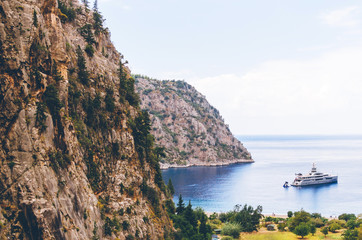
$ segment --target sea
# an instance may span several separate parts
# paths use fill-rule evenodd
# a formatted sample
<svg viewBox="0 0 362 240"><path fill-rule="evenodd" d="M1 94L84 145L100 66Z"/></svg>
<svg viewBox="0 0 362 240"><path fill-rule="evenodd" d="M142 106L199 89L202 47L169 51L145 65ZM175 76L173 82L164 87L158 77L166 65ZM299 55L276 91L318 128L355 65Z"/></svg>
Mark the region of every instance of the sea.
<svg viewBox="0 0 362 240"><path fill-rule="evenodd" d="M177 204L180 193L187 204L190 200L193 207L200 207L209 212L226 212L234 209L235 205L250 205L255 208L259 205L263 207L263 214L286 215L288 211L298 211L302 209L311 213L319 213L326 217L335 217L343 213L349 213L362 214L362 136L302 136L241 136L237 137L251 153L255 163L232 164L227 166L207 167L172 168L163 171L163 177L166 184L171 179L175 189L174 200ZM306 187L295 187L283 188L284 181L293 182L296 173L308 173L311 169L314 162L319 172L338 174L338 183Z"/></svg>

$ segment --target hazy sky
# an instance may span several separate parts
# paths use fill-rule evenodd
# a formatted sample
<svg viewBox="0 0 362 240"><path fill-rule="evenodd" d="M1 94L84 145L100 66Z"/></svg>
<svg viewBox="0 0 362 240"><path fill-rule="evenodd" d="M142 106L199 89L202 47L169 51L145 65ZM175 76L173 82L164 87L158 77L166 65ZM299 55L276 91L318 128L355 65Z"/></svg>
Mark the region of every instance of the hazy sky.
<svg viewBox="0 0 362 240"><path fill-rule="evenodd" d="M98 0L100 9L112 34L112 39L118 49L126 58L133 73L137 73L160 79L182 79L195 86L221 113L234 134L362 134L362 1L320 0L301 0L297 1L285 0L158 0Z"/></svg>

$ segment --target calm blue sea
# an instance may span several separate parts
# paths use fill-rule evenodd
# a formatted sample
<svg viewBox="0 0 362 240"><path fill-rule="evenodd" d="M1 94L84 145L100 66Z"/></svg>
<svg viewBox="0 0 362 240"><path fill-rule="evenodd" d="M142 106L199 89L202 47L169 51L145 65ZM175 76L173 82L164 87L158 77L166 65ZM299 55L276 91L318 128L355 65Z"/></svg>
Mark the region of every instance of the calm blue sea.
<svg viewBox="0 0 362 240"><path fill-rule="evenodd" d="M176 191L174 199L176 203L180 193L186 201L191 200L193 206L199 206L210 212L216 211L221 212L232 210L235 204L248 204L254 207L261 204L264 213L286 214L288 210L295 211L303 209L309 212L318 212L325 216L334 216L344 213L362 213L362 136L244 136L239 138L252 154L255 163L247 164L239 164L217 167L195 167L163 170L163 176L166 183L171 178ZM325 185L301 188L290 187L286 190L282 186L285 181L293 182L295 173L306 173L310 171L313 162L316 163L317 169L323 172L338 174L339 178L338 184Z"/></svg>

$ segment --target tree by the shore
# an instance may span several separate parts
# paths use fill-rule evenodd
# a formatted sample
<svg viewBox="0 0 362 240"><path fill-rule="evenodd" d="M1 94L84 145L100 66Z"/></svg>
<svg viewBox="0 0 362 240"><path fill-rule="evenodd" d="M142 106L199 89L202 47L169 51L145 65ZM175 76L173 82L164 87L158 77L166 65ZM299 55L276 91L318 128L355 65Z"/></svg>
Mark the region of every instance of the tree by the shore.
<svg viewBox="0 0 362 240"><path fill-rule="evenodd" d="M179 200L177 204L176 212L178 215L182 213L184 211L185 207L185 205L183 201L182 195L180 193L179 198Z"/></svg>
<svg viewBox="0 0 362 240"><path fill-rule="evenodd" d="M328 234L328 230L329 232L328 227L325 227L321 229L321 232L324 234L325 238Z"/></svg>
<svg viewBox="0 0 362 240"><path fill-rule="evenodd" d="M262 217L262 207L258 206L255 210L252 206L248 206L246 203L244 206L240 205L236 205L234 209L234 211L230 211L226 213L222 213L219 215L219 219L223 222L234 223L240 226L240 232L250 232L257 231L257 230L259 226L260 220Z"/></svg>
<svg viewBox="0 0 362 240"><path fill-rule="evenodd" d="M297 226L295 227L294 232L297 235L301 236L303 239L305 235L306 237L310 232L310 227L305 223L303 222L301 223Z"/></svg>
<svg viewBox="0 0 362 240"><path fill-rule="evenodd" d="M207 240L211 239L212 231L211 226L207 222L207 216L204 211L200 208L192 209L191 200L186 207L182 198L182 195L180 195L177 209L177 214L174 214L172 210L174 207L174 203L170 201L167 207L167 211L174 224L174 227L176 230L173 235L173 239L179 240L183 239L202 240Z"/></svg>
<svg viewBox="0 0 362 240"><path fill-rule="evenodd" d="M288 227L290 231L294 232L295 228L301 224L302 223L306 223L310 221L311 217L311 215L307 212L303 210L294 213L294 216L289 223Z"/></svg>

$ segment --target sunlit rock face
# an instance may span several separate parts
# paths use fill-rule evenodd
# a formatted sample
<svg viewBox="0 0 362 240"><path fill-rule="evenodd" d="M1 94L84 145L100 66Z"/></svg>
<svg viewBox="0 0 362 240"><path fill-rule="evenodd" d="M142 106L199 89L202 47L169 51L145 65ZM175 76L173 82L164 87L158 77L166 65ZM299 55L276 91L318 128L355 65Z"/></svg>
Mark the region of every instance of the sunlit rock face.
<svg viewBox="0 0 362 240"><path fill-rule="evenodd" d="M164 201L169 198L160 177L159 163L141 155L135 149L134 132L130 124L141 114L137 99L131 102L129 96L134 96L130 74L126 67L120 63L122 57L113 46L108 30L96 24L94 12L75 0L1 0L0 5L0 180L0 239L124 239L132 236L138 239L162 239L172 231L172 226L163 206ZM148 151L152 151L152 146L143 146ZM127 81L127 88L120 84ZM150 200L149 192L154 193Z"/></svg>
<svg viewBox="0 0 362 240"><path fill-rule="evenodd" d="M141 99L141 104L142 108L148 110L152 117L152 133L158 146L165 148L166 155L161 162L161 167L165 168L170 167L178 167L194 165L204 165L208 166L228 164L238 162L252 162L251 155L243 145L232 134L217 110L208 103L205 97L201 94L192 86L182 81L160 81L152 79L146 77L136 76L136 86Z"/></svg>

